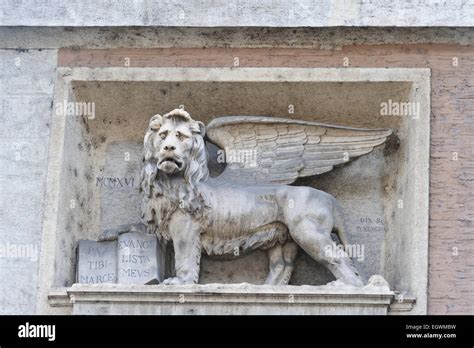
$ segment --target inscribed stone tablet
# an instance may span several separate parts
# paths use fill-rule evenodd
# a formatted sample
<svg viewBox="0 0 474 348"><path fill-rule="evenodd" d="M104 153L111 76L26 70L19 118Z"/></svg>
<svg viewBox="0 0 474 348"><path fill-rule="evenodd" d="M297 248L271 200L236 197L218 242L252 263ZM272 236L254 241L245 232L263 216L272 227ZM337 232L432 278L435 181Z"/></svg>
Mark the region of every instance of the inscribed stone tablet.
<svg viewBox="0 0 474 348"><path fill-rule="evenodd" d="M158 258L158 245L156 236L153 234L131 233L121 234L118 240L118 283L133 284L145 284L155 279L159 279Z"/></svg>
<svg viewBox="0 0 474 348"><path fill-rule="evenodd" d="M78 244L77 257L77 266L76 281L79 283L95 284L96 283L116 283L117 279L117 242L99 242L87 240L80 240Z"/></svg>

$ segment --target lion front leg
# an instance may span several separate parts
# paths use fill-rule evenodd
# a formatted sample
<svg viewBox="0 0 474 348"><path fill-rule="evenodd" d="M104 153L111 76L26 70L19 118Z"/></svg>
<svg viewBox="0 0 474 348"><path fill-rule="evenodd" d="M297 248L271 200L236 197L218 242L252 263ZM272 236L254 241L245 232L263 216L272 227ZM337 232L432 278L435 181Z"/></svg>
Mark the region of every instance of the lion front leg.
<svg viewBox="0 0 474 348"><path fill-rule="evenodd" d="M169 228L170 232L170 236L173 242L175 257L175 267L176 277L170 278L163 281L163 284L173 285L184 284L193 284L198 283L199 276L201 252L200 231L199 225L191 219L181 215L181 219L173 219L175 223L170 223Z"/></svg>

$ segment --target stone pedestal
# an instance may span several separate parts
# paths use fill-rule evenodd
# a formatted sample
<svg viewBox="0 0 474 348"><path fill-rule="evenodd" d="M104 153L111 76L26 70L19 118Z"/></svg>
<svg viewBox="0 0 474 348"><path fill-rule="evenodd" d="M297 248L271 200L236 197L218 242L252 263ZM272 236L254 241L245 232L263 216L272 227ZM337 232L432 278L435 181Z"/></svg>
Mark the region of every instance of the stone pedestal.
<svg viewBox="0 0 474 348"><path fill-rule="evenodd" d="M67 306L72 314L85 315L116 315L120 314L135 315L272 315L385 315L389 313L392 304L398 304L395 308L408 311L414 300L404 300L405 306L400 306L400 302L395 300L395 294L386 287L371 285L359 288L339 284L320 286L268 286L243 284L218 284L173 286L159 285L93 284L75 284L71 287L50 295L50 306Z"/></svg>

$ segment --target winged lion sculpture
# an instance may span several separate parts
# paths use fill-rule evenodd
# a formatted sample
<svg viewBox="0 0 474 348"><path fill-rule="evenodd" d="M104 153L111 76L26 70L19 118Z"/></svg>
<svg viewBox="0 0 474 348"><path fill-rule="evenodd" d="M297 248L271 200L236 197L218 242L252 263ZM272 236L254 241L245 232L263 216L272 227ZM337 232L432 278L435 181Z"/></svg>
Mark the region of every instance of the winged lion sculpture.
<svg viewBox="0 0 474 348"><path fill-rule="evenodd" d="M298 120L256 116L233 116L216 118L207 125L195 120L183 109L176 109L166 114L152 116L144 138L143 164L141 177L142 223L128 225L101 233L99 240L111 240L117 238L118 234L136 230L155 234L163 241L171 241L174 247L176 276L165 280L164 284L198 283L201 254L216 255L241 255L254 249L265 249L269 258L269 271L265 284L278 285L289 284L297 252L301 249L330 270L337 279L350 285L363 286L363 280L349 258L329 255L324 252L326 246L336 246L331 234L336 234L343 245L347 244L347 229L342 210L335 198L329 194L310 187L288 186L298 178L325 173L355 157L369 153L377 146L383 144L392 131L388 129L359 129ZM218 177L209 176L208 157L205 140L228 152L232 150L247 154L247 161L230 161Z"/></svg>

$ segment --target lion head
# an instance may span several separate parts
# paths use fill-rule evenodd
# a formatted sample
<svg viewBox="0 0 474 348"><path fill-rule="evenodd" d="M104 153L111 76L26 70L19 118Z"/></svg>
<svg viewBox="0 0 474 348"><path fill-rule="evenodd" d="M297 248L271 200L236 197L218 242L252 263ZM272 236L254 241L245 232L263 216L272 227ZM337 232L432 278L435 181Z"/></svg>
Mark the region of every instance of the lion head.
<svg viewBox="0 0 474 348"><path fill-rule="evenodd" d="M193 120L189 114L183 109L176 109L164 115L156 115L151 118L144 139L144 147L141 189L143 197L143 217L149 225L165 224L174 210L179 209L195 214L201 211L205 204L203 195L199 190L198 183L209 178L207 163L208 158L204 140L205 126L202 122Z"/></svg>

